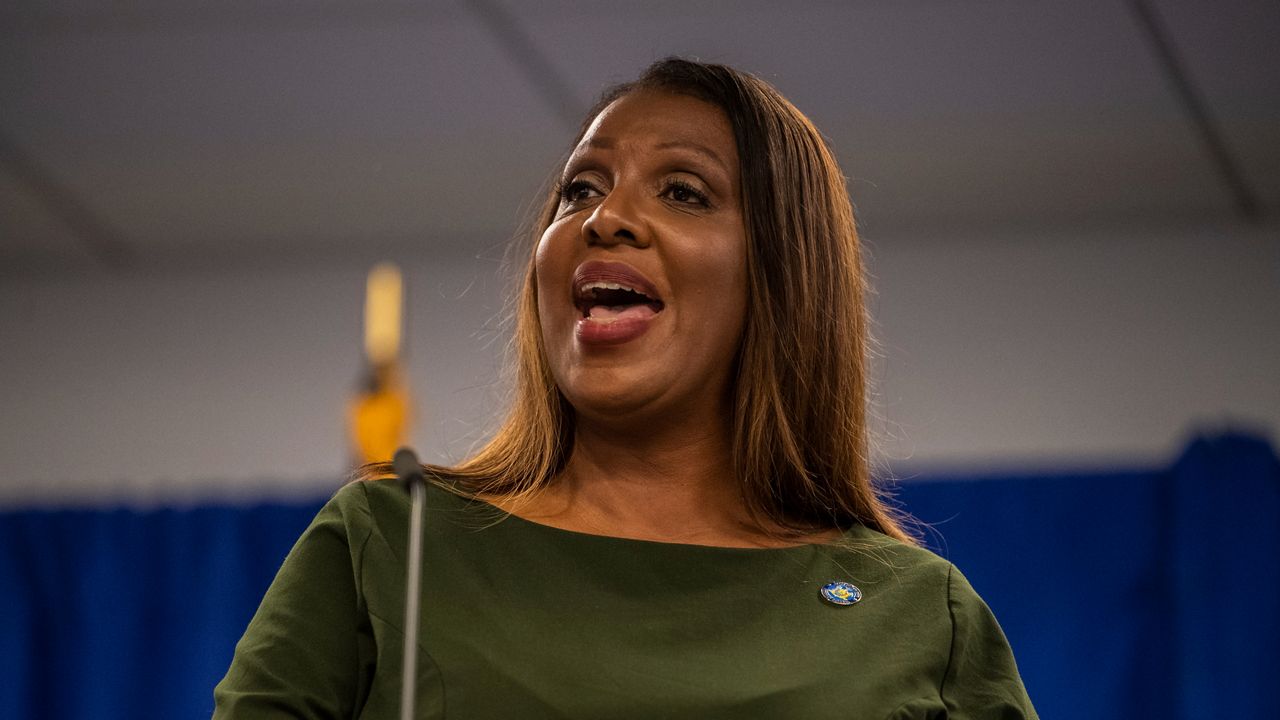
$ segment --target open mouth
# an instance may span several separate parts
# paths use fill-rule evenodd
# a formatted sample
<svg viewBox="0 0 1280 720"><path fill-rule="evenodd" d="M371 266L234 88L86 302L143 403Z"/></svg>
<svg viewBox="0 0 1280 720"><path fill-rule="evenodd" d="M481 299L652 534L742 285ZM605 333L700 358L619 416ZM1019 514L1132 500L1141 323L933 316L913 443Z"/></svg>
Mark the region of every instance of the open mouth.
<svg viewBox="0 0 1280 720"><path fill-rule="evenodd" d="M654 283L628 263L593 260L582 264L575 271L572 282L572 300L580 315L575 327L575 336L581 347L609 353L608 348L624 345L645 335L665 306Z"/></svg>
<svg viewBox="0 0 1280 720"><path fill-rule="evenodd" d="M663 303L645 292L621 282L596 280L583 283L575 287L575 305L582 314L582 318L607 322L630 317L649 316L662 311Z"/></svg>

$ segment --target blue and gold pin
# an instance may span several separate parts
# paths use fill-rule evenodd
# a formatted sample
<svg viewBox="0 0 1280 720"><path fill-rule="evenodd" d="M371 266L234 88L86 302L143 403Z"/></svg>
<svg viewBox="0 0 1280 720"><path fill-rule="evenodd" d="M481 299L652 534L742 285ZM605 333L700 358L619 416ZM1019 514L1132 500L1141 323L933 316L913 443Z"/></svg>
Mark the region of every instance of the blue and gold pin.
<svg viewBox="0 0 1280 720"><path fill-rule="evenodd" d="M860 601L863 596L862 592L858 587L847 582L839 581L833 581L821 587L820 594L824 600L832 604L842 606L852 605Z"/></svg>

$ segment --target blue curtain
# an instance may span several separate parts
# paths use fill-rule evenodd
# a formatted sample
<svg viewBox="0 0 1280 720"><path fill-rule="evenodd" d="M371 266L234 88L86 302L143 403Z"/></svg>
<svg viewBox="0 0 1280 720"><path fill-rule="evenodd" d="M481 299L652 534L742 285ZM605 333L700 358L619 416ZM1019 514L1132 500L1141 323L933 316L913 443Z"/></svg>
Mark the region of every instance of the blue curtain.
<svg viewBox="0 0 1280 720"><path fill-rule="evenodd" d="M1027 687L1043 717L1162 718L1270 717L1270 685L1280 677L1280 575L1275 553L1280 549L1280 464L1271 448L1259 438L1234 435L1195 440L1171 468L990 477L939 477L902 483L899 496L908 511L930 525L927 542L958 565L996 612L1014 648ZM0 706L0 718L207 718L212 710L211 690L230 662L233 647L288 549L323 502L138 511L27 509L0 512Z"/></svg>
<svg viewBox="0 0 1280 720"><path fill-rule="evenodd" d="M928 543L959 566L995 611L1012 645L1031 698L1044 718L1169 718L1181 720L1275 716L1272 688L1280 676L1280 570L1280 462L1266 441L1240 434L1194 440L1172 467L1164 470L1046 474L1021 477L941 479L902 485L900 496L908 510L934 527Z"/></svg>

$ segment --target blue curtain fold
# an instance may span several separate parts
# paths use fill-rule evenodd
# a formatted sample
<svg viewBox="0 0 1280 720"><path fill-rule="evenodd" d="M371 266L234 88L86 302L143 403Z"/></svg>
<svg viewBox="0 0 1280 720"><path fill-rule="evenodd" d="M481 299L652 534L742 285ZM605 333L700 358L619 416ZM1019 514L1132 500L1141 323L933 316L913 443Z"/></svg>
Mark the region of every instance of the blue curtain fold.
<svg viewBox="0 0 1280 720"><path fill-rule="evenodd" d="M0 668L0 717L12 719L208 718L212 713L212 687L227 669L234 647L286 553L323 503L318 501L303 504L149 510L29 510L0 513Z"/></svg>
<svg viewBox="0 0 1280 720"><path fill-rule="evenodd" d="M1015 652L1027 688L1042 717L1204 719L1273 716L1272 686L1280 674L1280 561L1280 463L1271 447L1261 438L1234 434L1193 440L1171 468L1083 473L1043 473L1025 476L940 478L901 485L899 496L908 511L932 527L925 535L929 545L960 567L997 615Z"/></svg>
<svg viewBox="0 0 1280 720"><path fill-rule="evenodd" d="M1240 436L1195 440L1173 469L1171 482L1174 499L1174 535L1169 566L1171 616L1176 640L1174 681L1179 719L1208 718L1268 717L1276 713L1273 701L1264 705L1264 696L1280 679L1280 558L1280 466L1272 449L1260 440Z"/></svg>
<svg viewBox="0 0 1280 720"><path fill-rule="evenodd" d="M1171 468L917 479L899 486L899 497L907 510L927 524L926 541L958 565L995 611L1017 655L1027 688L1043 717L1134 718L1270 717L1270 686L1279 675L1275 655L1280 649L1280 522L1280 462L1266 441L1243 434L1196 439ZM0 512L0 667L0 718L207 718L212 710L211 690L227 668L233 648L285 554L324 501L139 511L124 509L13 509Z"/></svg>

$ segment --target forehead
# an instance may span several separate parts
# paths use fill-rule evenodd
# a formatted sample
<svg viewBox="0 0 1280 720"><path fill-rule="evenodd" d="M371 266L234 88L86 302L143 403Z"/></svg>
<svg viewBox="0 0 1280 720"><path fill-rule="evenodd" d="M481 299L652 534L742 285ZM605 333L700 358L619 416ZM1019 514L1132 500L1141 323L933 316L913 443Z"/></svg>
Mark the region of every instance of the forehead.
<svg viewBox="0 0 1280 720"><path fill-rule="evenodd" d="M691 96L652 90L641 90L629 93L611 103L597 115L574 151L575 156L594 149L611 149L629 145L642 150L649 150L675 147L701 152L708 151L729 170L737 170L736 145L729 119L719 107Z"/></svg>

